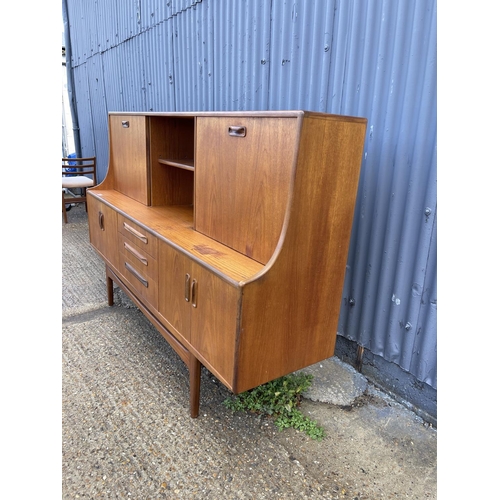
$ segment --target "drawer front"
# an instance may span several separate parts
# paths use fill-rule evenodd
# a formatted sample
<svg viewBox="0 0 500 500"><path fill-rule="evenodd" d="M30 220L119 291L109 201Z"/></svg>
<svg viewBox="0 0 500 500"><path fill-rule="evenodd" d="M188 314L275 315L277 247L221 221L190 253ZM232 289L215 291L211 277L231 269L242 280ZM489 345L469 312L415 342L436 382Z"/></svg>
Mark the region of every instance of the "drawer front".
<svg viewBox="0 0 500 500"><path fill-rule="evenodd" d="M138 249L140 249L150 255L153 259L157 259L157 239L147 231L120 214L118 214L118 231L136 245Z"/></svg>
<svg viewBox="0 0 500 500"><path fill-rule="evenodd" d="M157 264L157 260L152 257L136 245L130 240L120 233L119 237L120 253L123 254L125 260L137 270L141 275L151 279L156 282L158 274Z"/></svg>
<svg viewBox="0 0 500 500"><path fill-rule="evenodd" d="M137 294L152 305L155 310L158 306L158 278L149 275L146 271L147 266L145 266L138 261L132 254L126 251L120 251L120 272L123 277ZM156 264L156 260L152 262ZM149 264L151 267L151 260Z"/></svg>
<svg viewBox="0 0 500 500"><path fill-rule="evenodd" d="M158 240L150 233L123 215L118 214L119 268L121 274L137 294L145 300L157 310L158 298L158 267L157 262Z"/></svg>

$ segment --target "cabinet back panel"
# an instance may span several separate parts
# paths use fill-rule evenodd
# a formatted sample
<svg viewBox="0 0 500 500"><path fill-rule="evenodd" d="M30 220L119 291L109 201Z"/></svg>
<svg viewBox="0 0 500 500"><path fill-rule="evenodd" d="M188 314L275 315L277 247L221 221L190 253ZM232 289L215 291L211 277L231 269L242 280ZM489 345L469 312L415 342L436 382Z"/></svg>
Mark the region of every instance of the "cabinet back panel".
<svg viewBox="0 0 500 500"><path fill-rule="evenodd" d="M198 152L195 170L195 229L200 232L262 263L267 263L275 250L281 233L288 200L295 153L298 120L294 118L261 118L242 116L238 117L198 117L196 129L196 148Z"/></svg>

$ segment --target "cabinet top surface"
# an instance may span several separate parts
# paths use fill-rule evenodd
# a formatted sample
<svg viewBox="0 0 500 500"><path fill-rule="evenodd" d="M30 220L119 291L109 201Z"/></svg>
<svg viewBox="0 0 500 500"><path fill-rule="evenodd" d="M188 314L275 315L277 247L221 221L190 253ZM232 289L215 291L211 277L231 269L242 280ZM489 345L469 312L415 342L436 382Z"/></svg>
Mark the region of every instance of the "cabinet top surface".
<svg viewBox="0 0 500 500"><path fill-rule="evenodd" d="M324 118L348 121L354 121L367 122L366 118L317 112L302 110L268 110L264 111L197 111L189 112L142 112L112 111L107 114L111 115L131 116L135 115L142 116L186 117L236 117L240 116L243 117L288 117L294 118L301 117Z"/></svg>
<svg viewBox="0 0 500 500"><path fill-rule="evenodd" d="M119 213L130 219L154 235L181 249L197 261L223 277L233 284L248 280L263 269L263 265L236 251L198 232L193 229L192 209L184 206L170 206L148 207L114 190L102 190L97 188L88 191L90 195L109 205Z"/></svg>

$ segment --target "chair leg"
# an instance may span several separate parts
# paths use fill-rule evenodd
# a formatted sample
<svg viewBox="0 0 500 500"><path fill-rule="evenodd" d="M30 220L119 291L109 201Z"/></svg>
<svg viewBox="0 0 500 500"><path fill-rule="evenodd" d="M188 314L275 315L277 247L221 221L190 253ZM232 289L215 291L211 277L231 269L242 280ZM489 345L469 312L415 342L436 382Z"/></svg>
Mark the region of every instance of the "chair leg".
<svg viewBox="0 0 500 500"><path fill-rule="evenodd" d="M66 224L68 222L67 218L67 214L64 194L64 189L62 192L62 211L64 216L64 220Z"/></svg>

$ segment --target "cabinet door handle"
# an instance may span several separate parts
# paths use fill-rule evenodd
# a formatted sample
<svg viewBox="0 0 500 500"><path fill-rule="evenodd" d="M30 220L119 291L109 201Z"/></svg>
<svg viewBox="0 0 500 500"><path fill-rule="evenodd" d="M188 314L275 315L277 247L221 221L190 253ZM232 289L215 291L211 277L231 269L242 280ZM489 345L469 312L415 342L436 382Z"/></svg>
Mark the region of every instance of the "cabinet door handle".
<svg viewBox="0 0 500 500"><path fill-rule="evenodd" d="M100 229L103 231L104 231L104 216L102 212L100 211L99 210L98 216L98 220Z"/></svg>
<svg viewBox="0 0 500 500"><path fill-rule="evenodd" d="M133 255L143 264L148 267L148 261L146 257L145 257L127 243L125 241L124 244L124 248Z"/></svg>
<svg viewBox="0 0 500 500"><path fill-rule="evenodd" d="M124 221L123 225L125 230L129 232L134 236L147 245L148 241L147 237L126 223Z"/></svg>
<svg viewBox="0 0 500 500"><path fill-rule="evenodd" d="M129 121L122 121L121 123L123 128L129 128Z"/></svg>
<svg viewBox="0 0 500 500"><path fill-rule="evenodd" d="M246 135L246 127L242 126L229 126L228 130L228 134L231 136L238 137L245 137Z"/></svg>
<svg viewBox="0 0 500 500"><path fill-rule="evenodd" d="M147 288L148 288L148 282L145 278L140 275L138 271L137 271L127 262L125 262L125 268L135 276L141 283L141 284Z"/></svg>
<svg viewBox="0 0 500 500"><path fill-rule="evenodd" d="M192 280L191 289L191 299L193 308L196 308L197 306L197 283L196 279L194 279Z"/></svg>
<svg viewBox="0 0 500 500"><path fill-rule="evenodd" d="M190 275L187 273L186 272L185 279L185 298L186 302L189 302L190 300Z"/></svg>

